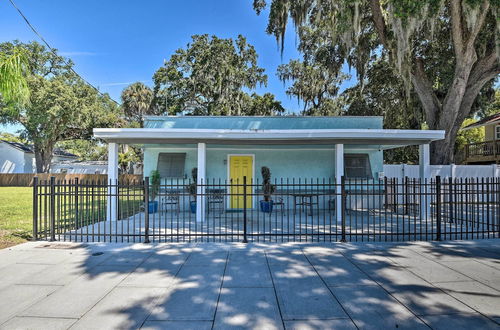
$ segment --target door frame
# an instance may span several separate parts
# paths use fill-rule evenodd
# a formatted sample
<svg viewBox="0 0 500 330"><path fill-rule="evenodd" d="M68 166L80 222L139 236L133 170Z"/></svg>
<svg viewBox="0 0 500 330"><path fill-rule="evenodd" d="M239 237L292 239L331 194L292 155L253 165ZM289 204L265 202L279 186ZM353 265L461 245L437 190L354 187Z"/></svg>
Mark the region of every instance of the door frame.
<svg viewBox="0 0 500 330"><path fill-rule="evenodd" d="M229 186L231 181L230 172L231 161L231 157L236 156L248 156L252 157L252 175L255 183L255 154L228 154L226 155L227 169L227 180L228 184L227 191L227 195L230 196L230 186ZM255 186L252 186L252 202L251 209L255 208L256 202L255 190ZM228 198L226 208L231 210L230 205L231 207L231 202L230 198Z"/></svg>

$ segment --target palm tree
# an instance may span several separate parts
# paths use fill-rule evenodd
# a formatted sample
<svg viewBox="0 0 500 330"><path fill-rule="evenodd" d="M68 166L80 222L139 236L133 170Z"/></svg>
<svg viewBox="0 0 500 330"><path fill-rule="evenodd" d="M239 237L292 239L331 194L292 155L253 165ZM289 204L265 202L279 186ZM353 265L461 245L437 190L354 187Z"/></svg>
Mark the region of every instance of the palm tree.
<svg viewBox="0 0 500 330"><path fill-rule="evenodd" d="M153 108L152 104L154 96L152 89L140 82L137 82L130 85L123 90L121 96L122 103L122 107L127 118L138 122L142 125L143 121L142 117L145 115L149 115L153 114Z"/></svg>
<svg viewBox="0 0 500 330"><path fill-rule="evenodd" d="M26 78L28 62L26 55L22 48L17 47L13 49L12 53L0 52L0 93L3 104L4 103L8 106L23 105L29 102L29 90Z"/></svg>

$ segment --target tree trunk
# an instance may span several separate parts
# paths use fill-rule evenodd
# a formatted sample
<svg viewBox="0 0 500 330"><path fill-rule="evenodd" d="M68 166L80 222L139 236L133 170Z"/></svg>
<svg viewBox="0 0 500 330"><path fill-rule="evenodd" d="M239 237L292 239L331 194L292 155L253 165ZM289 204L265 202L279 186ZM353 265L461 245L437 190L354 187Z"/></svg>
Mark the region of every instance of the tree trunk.
<svg viewBox="0 0 500 330"><path fill-rule="evenodd" d="M431 145L431 163L436 165L449 164L454 162L455 146L456 139L458 131L460 128L460 124L451 126L449 129L442 128L438 128L446 131L444 140L435 141Z"/></svg>
<svg viewBox="0 0 500 330"><path fill-rule="evenodd" d="M459 93L451 88L449 93L454 93L456 98L460 98L460 102L446 102L441 106L433 106L430 119L426 112L427 121L435 124L428 126L432 129L445 130L445 140L434 142L431 147L431 162L434 164L448 164L454 162L455 149L455 143L457 135L463 122L471 113L473 104L478 95L485 84L495 78L500 73L500 67L496 55L492 53L476 62L472 65L471 72L466 83L458 88L461 92ZM419 97L424 105L423 98L419 93Z"/></svg>
<svg viewBox="0 0 500 330"><path fill-rule="evenodd" d="M35 143L34 146L35 157L36 165L36 172L39 173L49 173L51 164L54 146L53 144L43 145Z"/></svg>

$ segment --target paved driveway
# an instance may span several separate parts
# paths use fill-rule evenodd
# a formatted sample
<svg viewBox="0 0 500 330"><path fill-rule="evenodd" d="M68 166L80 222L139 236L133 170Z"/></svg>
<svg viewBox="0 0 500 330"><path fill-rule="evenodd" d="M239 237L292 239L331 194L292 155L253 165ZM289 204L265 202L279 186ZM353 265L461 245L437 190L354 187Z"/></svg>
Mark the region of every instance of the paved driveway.
<svg viewBox="0 0 500 330"><path fill-rule="evenodd" d="M500 239L482 241L399 244L292 244L279 245L205 244L90 244L84 245L40 242L23 244L0 252L0 328L5 329L138 329L216 329L243 328L266 329L349 329L362 328L385 329L393 328L476 329L500 328Z"/></svg>

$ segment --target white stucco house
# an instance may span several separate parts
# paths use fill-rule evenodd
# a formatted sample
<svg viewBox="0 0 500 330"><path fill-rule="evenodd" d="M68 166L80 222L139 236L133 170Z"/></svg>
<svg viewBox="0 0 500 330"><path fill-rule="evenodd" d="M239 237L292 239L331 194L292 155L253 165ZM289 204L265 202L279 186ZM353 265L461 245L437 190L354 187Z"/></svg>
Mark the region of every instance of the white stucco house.
<svg viewBox="0 0 500 330"><path fill-rule="evenodd" d="M0 140L0 173L35 173L36 171L35 156L32 144L31 145L8 141L4 140ZM79 157L60 148L55 148L53 156L53 163L57 163L65 161L74 161Z"/></svg>

